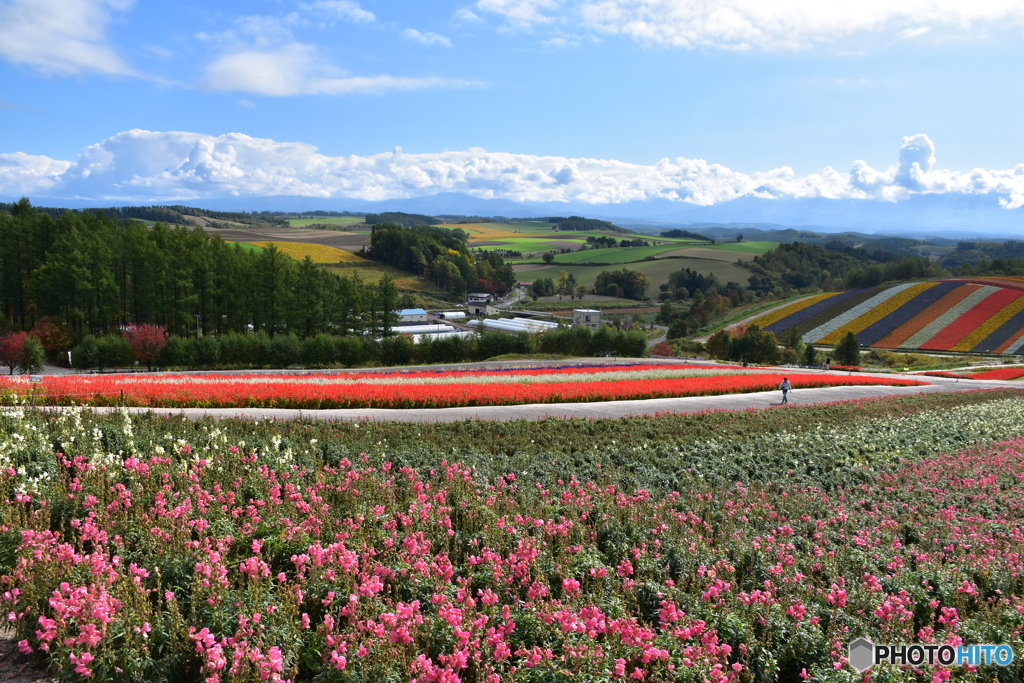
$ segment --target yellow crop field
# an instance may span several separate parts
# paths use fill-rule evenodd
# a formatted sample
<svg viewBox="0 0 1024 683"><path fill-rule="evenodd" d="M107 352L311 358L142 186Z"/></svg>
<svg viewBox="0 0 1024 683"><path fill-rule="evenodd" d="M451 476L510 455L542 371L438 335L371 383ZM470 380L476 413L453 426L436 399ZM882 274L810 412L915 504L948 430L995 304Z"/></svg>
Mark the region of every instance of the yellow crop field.
<svg viewBox="0 0 1024 683"><path fill-rule="evenodd" d="M439 226L450 228L459 228L470 234L469 242L498 240L517 237L532 236L530 232L515 232L504 227L495 227L504 225L499 223L494 223L488 224L469 224L451 225Z"/></svg>
<svg viewBox="0 0 1024 683"><path fill-rule="evenodd" d="M265 248L273 244L281 252L297 260L303 260L308 254L315 263L331 263L362 262L366 260L353 253L330 246L296 242L270 241L266 242L252 242L246 243Z"/></svg>

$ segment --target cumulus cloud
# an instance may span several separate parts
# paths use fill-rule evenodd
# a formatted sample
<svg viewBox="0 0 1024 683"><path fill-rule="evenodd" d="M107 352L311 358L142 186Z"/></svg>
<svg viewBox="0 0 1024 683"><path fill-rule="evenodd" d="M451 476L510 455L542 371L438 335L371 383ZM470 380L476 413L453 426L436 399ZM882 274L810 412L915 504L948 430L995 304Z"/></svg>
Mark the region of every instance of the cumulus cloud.
<svg viewBox="0 0 1024 683"><path fill-rule="evenodd" d="M10 62L32 66L43 72L65 76L86 73L121 75L134 74L134 70L120 57L109 43L106 33L112 12L126 11L133 4L132 0L0 0L0 57Z"/></svg>
<svg viewBox="0 0 1024 683"><path fill-rule="evenodd" d="M965 3L960 0L863 0L859 2L824 2L812 0L581 0L576 7L583 24L597 31L628 36L645 43L674 45L687 48L707 46L741 49L783 49L802 48L833 41L853 34L867 32L899 34L903 38L915 37L927 31L922 25L953 30L960 34L979 27L1024 25L1024 4L1014 0L997 0L981 3Z"/></svg>
<svg viewBox="0 0 1024 683"><path fill-rule="evenodd" d="M502 198L526 202L574 201L598 205L660 198L706 206L745 197L772 199L824 198L898 201L920 193L994 194L1006 210L1024 207L1024 163L1006 171L977 169L966 173L937 168L933 141L923 134L904 137L896 164L879 171L858 160L848 172L829 167L802 177L786 166L748 175L701 159L666 158L648 166L615 160L490 152L480 149L413 154L399 150L374 155L337 157L320 154L313 145L256 138L237 133L215 136L196 133L130 130L86 148L75 163L19 153L0 155L0 194L17 195L47 189L51 195L130 201L169 201L236 196L298 196L376 200L424 196L442 192L460 192L481 198Z"/></svg>
<svg viewBox="0 0 1024 683"><path fill-rule="evenodd" d="M403 33L403 37L426 46L435 45L439 45L445 47L452 47L452 43L450 39L443 35L431 32L421 32L415 29L407 28Z"/></svg>
<svg viewBox="0 0 1024 683"><path fill-rule="evenodd" d="M19 152L8 154L0 154L0 190L9 195L23 195L51 189L62 180L62 176L72 166L71 162L52 159L46 156L30 155Z"/></svg>

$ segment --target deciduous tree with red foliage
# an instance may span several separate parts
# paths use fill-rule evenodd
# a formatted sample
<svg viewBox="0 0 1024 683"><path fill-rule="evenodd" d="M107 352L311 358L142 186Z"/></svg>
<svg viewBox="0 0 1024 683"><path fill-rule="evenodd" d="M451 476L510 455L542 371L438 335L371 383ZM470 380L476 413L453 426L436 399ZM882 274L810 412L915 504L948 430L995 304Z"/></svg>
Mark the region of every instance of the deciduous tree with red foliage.
<svg viewBox="0 0 1024 683"><path fill-rule="evenodd" d="M0 364L7 366L9 369L9 374L13 375L13 370L21 364L26 341L28 334L24 332L17 332L0 337Z"/></svg>
<svg viewBox="0 0 1024 683"><path fill-rule="evenodd" d="M164 327L148 324L127 326L123 333L131 348L133 358L140 363L146 364L148 369L152 370L152 363L160 353L167 343L166 331Z"/></svg>

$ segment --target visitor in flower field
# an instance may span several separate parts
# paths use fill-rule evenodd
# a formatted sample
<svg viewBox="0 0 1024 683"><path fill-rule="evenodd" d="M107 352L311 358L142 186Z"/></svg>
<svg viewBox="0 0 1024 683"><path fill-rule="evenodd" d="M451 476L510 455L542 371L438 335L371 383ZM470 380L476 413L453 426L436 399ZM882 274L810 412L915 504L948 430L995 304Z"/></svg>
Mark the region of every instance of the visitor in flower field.
<svg viewBox="0 0 1024 683"><path fill-rule="evenodd" d="M782 392L782 399L781 404L788 404L788 392L791 390L792 386L788 378L784 377L782 382L780 385L780 389Z"/></svg>
<svg viewBox="0 0 1024 683"><path fill-rule="evenodd" d="M830 357L826 357L823 367L823 371L828 371L831 363L831 359Z"/></svg>

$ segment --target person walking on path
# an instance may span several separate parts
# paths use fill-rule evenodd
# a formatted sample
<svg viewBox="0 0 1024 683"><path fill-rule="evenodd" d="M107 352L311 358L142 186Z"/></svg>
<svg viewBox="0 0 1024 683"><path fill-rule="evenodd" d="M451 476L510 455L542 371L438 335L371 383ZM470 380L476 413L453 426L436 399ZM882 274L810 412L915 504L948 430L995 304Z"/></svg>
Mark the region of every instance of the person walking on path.
<svg viewBox="0 0 1024 683"><path fill-rule="evenodd" d="M823 367L823 371L828 371L830 367L831 362L831 358L830 357L826 357Z"/></svg>
<svg viewBox="0 0 1024 683"><path fill-rule="evenodd" d="M784 378L780 386L780 390L782 391L782 399L781 404L788 404L788 393L792 387L790 382L788 378Z"/></svg>

